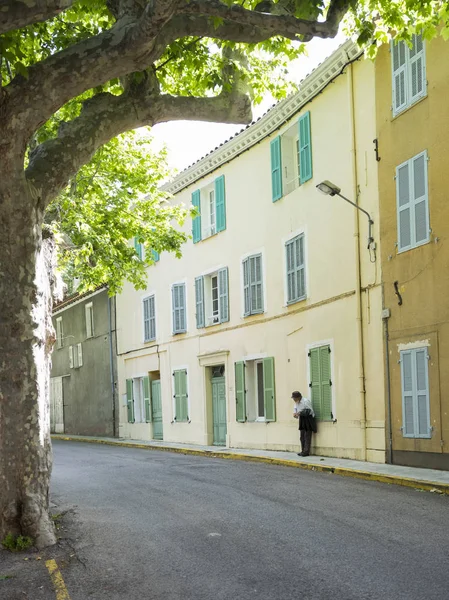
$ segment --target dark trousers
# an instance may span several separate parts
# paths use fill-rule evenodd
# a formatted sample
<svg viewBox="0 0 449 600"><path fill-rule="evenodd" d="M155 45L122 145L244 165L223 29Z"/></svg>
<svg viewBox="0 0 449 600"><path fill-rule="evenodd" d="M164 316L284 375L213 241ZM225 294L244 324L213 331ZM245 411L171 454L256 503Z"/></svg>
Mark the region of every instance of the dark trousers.
<svg viewBox="0 0 449 600"><path fill-rule="evenodd" d="M302 452L306 453L310 453L312 435L312 431L300 430L300 438L302 450Z"/></svg>

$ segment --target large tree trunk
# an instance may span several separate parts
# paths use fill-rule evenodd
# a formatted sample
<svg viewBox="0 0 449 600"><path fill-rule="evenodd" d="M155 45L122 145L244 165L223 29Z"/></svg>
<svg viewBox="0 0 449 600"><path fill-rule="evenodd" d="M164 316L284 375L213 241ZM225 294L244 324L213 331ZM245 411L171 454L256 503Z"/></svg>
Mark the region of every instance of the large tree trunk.
<svg viewBox="0 0 449 600"><path fill-rule="evenodd" d="M49 488L52 460L50 433L49 394L50 353L55 339L51 320L54 255L54 243L52 239L42 240L42 224L43 212L39 198L34 197L25 180L23 173L23 160L12 160L6 153L0 154L0 275L0 542L7 533L29 535L39 548L55 543L54 527L49 515Z"/></svg>

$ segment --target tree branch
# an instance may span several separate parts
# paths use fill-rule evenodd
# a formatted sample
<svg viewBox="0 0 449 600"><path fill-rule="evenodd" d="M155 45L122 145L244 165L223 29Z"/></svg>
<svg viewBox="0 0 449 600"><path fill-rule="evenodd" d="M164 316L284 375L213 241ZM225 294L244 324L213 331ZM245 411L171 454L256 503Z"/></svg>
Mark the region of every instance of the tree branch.
<svg viewBox="0 0 449 600"><path fill-rule="evenodd" d="M53 17L60 13L72 5L74 0L35 0L31 2L24 0L0 0L0 34L6 33L12 30L24 27L30 24L44 21Z"/></svg>
<svg viewBox="0 0 449 600"><path fill-rule="evenodd" d="M177 120L199 120L213 122L247 124L252 118L250 97L235 91L209 98L187 97L178 97L158 94L155 84L147 81L144 85L140 85L119 96L106 93L100 94L85 102L79 117L61 126L57 137L43 143L31 153L26 175L28 181L43 209L67 185L69 181L83 165L90 161L93 155L102 145L123 132L143 126L151 126L161 122Z"/></svg>

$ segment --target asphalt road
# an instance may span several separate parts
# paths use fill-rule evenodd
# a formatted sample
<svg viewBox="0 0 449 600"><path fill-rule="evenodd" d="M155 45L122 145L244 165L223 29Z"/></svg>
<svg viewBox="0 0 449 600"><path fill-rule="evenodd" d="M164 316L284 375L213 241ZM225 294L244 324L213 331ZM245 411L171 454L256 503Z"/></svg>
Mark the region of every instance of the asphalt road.
<svg viewBox="0 0 449 600"><path fill-rule="evenodd" d="M89 444L54 442L55 460L51 497L62 508L76 507L70 528L78 560L72 560L63 573L72 600L348 600L421 600L449 598L449 497L383 484L277 466Z"/></svg>

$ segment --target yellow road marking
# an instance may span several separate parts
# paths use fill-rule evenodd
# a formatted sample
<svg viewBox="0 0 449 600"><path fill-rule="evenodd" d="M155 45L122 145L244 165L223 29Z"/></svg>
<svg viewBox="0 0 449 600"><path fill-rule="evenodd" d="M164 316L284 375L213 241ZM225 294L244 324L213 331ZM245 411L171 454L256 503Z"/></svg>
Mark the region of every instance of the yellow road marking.
<svg viewBox="0 0 449 600"><path fill-rule="evenodd" d="M49 572L56 594L56 600L70 600L70 597L62 576L57 564L55 560L51 559L46 561L46 566Z"/></svg>

